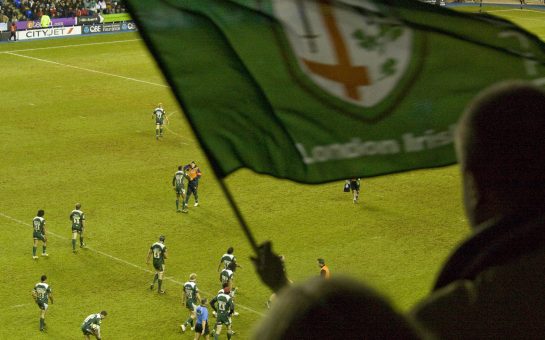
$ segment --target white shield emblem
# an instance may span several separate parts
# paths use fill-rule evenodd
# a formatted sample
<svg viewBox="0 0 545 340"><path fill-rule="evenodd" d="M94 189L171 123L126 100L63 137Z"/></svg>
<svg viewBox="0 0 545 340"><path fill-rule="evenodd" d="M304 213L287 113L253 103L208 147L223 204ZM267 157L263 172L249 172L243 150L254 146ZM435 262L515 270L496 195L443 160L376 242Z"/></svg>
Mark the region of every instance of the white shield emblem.
<svg viewBox="0 0 545 340"><path fill-rule="evenodd" d="M272 0L274 14L282 24L284 31L296 57L300 69L320 88L330 94L346 102L365 108L375 107L385 99L398 87L404 83L403 78L410 66L413 49L414 34L412 30L391 18L375 15L379 11L371 1L357 1L354 6L345 5L351 1L344 0L345 6L329 0Z"/></svg>

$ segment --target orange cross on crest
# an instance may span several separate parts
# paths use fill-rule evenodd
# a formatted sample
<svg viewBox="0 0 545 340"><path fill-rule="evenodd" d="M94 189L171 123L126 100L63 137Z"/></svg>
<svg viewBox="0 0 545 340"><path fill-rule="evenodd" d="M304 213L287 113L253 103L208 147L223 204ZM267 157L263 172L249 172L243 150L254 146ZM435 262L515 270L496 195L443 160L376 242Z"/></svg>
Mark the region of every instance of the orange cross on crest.
<svg viewBox="0 0 545 340"><path fill-rule="evenodd" d="M319 0L319 4L320 12L325 23L327 31L333 45L338 64L325 64L309 60L302 58L303 63L308 67L310 71L323 77L334 81L343 84L346 95L350 98L356 100L361 100L359 92L357 91L357 87L371 84L368 73L367 67L361 66L355 66L351 64L349 53L334 16L330 0Z"/></svg>

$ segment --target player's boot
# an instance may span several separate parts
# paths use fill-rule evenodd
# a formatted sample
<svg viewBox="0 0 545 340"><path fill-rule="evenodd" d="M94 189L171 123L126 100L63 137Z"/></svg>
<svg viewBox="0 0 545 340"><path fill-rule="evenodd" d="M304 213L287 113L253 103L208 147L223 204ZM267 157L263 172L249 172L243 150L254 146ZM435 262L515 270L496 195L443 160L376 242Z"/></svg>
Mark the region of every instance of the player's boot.
<svg viewBox="0 0 545 340"><path fill-rule="evenodd" d="M42 253L41 256L46 257L50 256L46 253Z"/></svg>
<svg viewBox="0 0 545 340"><path fill-rule="evenodd" d="M199 205L199 203L197 202L195 202L194 207L198 207Z"/></svg>
<svg viewBox="0 0 545 340"><path fill-rule="evenodd" d="M182 324L181 326L182 332L185 332L186 331L186 327L185 324Z"/></svg>

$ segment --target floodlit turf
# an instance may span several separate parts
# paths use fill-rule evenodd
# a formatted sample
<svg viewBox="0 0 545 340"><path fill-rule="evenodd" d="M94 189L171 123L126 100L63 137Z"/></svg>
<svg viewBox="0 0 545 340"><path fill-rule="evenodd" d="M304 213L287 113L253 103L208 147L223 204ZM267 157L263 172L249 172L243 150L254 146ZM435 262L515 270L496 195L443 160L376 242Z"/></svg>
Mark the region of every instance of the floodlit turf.
<svg viewBox="0 0 545 340"><path fill-rule="evenodd" d="M239 228L211 170L157 67L136 34L126 33L75 38L0 44L0 58L3 86L2 93L1 154L0 247L3 251L0 257L0 339L81 339L80 324L87 315L105 309L109 314L102 327L104 339L190 339L194 334L180 335L179 324L189 316L181 304L181 286L191 272L198 273L198 286L209 299L220 287L216 270L219 259L228 246L233 246L242 268L237 271L237 282L240 288L236 300L240 316L233 318L237 339L248 339L252 328L266 311L265 303L270 293L259 281L249 260L250 248ZM258 241L271 239L277 251L285 255L289 277L297 283L318 273L316 258L325 257L334 275L344 273L366 281L393 301L398 308L405 310L427 293L439 268L452 249L468 233L460 202L459 178L457 167L450 167L363 180L361 204L354 205L340 182L315 186L302 185L256 175L247 170L240 171L228 178L227 182ZM170 182L177 166L195 159L204 172L199 189L201 205L184 215L175 212L174 197ZM165 235L170 257L167 261L165 287L168 294L161 296L148 290L152 267L145 264L146 251L161 233ZM46 335L38 332L38 310L29 293L43 273L48 275L55 299L48 312ZM40 208L45 210L49 233L48 258L31 259L32 240L30 222ZM87 218L86 242L90 248L71 253L69 213L79 201ZM163 139L156 142L151 111L158 102L163 102L171 121ZM521 25L534 22L521 18Z"/></svg>
<svg viewBox="0 0 545 340"><path fill-rule="evenodd" d="M514 23L523 27L527 30L537 35L540 39L545 40L545 6L533 7L529 6L521 10L519 6L513 5L509 5L499 6L491 4L483 4L482 9L478 5L460 6L453 7L457 10L466 12L483 13L500 17L511 21Z"/></svg>

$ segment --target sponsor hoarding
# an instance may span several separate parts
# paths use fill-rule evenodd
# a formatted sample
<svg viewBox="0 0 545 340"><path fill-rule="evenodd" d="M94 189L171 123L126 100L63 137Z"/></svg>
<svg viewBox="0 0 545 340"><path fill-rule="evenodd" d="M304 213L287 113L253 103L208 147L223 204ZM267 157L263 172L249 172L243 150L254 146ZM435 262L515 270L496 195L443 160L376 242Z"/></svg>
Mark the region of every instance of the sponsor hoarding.
<svg viewBox="0 0 545 340"><path fill-rule="evenodd" d="M7 23L0 23L0 31L4 31L8 30L8 26Z"/></svg>
<svg viewBox="0 0 545 340"><path fill-rule="evenodd" d="M127 21L131 21L132 19L128 13L118 13L114 14L105 14L103 15L104 19L104 23L119 22Z"/></svg>
<svg viewBox="0 0 545 340"><path fill-rule="evenodd" d="M82 28L82 34L86 34L101 33L103 32L103 25L83 25Z"/></svg>
<svg viewBox="0 0 545 340"><path fill-rule="evenodd" d="M137 30L136 24L132 21L128 22L118 23L109 23L98 25L82 25L82 34L89 34L109 32L128 31L133 31Z"/></svg>
<svg viewBox="0 0 545 340"><path fill-rule="evenodd" d="M75 26L73 27L61 27L45 29L37 29L21 31L17 31L17 40L26 40L46 38L67 36L80 35L81 33L81 26Z"/></svg>
<svg viewBox="0 0 545 340"><path fill-rule="evenodd" d="M69 26L73 26L77 24L75 18L71 17L72 18L55 18L51 19L52 25L55 27ZM20 21L16 23L17 27L17 30L23 30L41 28L41 24L39 20L34 20L36 21Z"/></svg>
<svg viewBox="0 0 545 340"><path fill-rule="evenodd" d="M100 14L96 16L76 17L76 23L77 25L92 24L97 24L102 23L104 22L104 18Z"/></svg>
<svg viewBox="0 0 545 340"><path fill-rule="evenodd" d="M121 30L124 31L130 31L137 30L136 24L134 22L130 21L128 22L123 22L121 25Z"/></svg>
<svg viewBox="0 0 545 340"><path fill-rule="evenodd" d="M103 32L112 32L121 31L121 23L106 23L102 25Z"/></svg>

